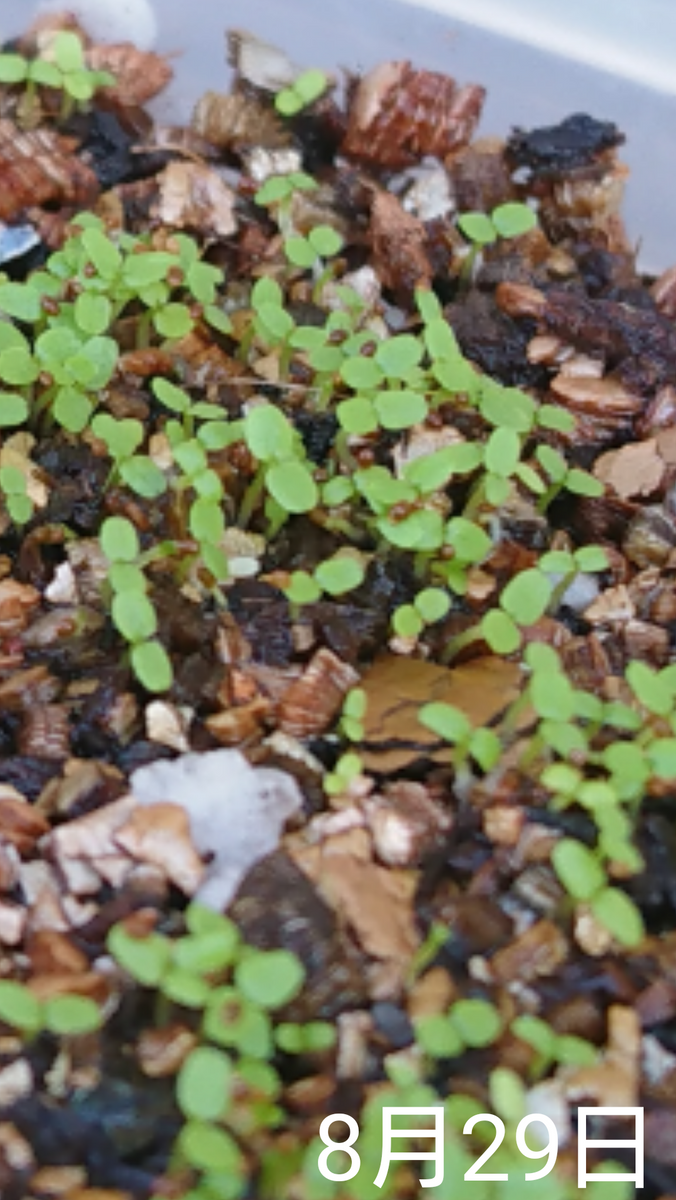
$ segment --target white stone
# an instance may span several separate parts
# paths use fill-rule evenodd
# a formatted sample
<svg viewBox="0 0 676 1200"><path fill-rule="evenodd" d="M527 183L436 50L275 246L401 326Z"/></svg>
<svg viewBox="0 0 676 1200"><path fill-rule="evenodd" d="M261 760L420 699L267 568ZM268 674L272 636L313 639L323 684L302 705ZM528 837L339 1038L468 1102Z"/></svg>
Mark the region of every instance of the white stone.
<svg viewBox="0 0 676 1200"><path fill-rule="evenodd" d="M172 761L159 761L134 771L129 781L134 797L141 805L171 802L180 805L189 814L192 840L201 856L213 856L204 881L195 896L198 901L217 910L222 910L230 903L249 869L277 848L287 820L302 807L302 796L294 777L278 769L252 767L241 753L234 749L219 749L212 752L184 754Z"/></svg>

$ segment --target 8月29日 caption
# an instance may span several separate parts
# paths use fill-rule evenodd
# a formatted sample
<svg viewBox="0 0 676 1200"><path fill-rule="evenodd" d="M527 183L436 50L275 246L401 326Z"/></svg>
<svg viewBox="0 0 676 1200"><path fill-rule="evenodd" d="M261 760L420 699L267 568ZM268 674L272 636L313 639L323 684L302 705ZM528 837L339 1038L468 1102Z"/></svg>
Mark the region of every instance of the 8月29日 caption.
<svg viewBox="0 0 676 1200"><path fill-rule="evenodd" d="M642 1107L579 1107L578 1112L578 1187L586 1188L588 1182L633 1182L636 1188L644 1187L644 1111ZM373 1183L380 1188L384 1185L391 1162L398 1161L423 1161L433 1163L435 1173L419 1180L422 1188L436 1187L444 1182L444 1109L440 1106L424 1107L383 1107L382 1154L379 1171ZM355 1145L360 1133L357 1121L351 1115L336 1113L326 1117L321 1123L319 1136L325 1148L319 1155L318 1166L323 1177L332 1181L349 1181L360 1171L361 1161ZM529 1160L546 1159L540 1170L525 1174L525 1182L534 1182L547 1176L555 1165L558 1153L558 1137L556 1127L551 1118L543 1114L534 1113L523 1117L516 1130L516 1142L519 1152ZM494 1130L493 1141L463 1176L466 1182L500 1181L509 1179L507 1174L490 1172L489 1160L501 1145L505 1135L505 1123L495 1114L480 1113L466 1122L462 1134L469 1135L482 1122L490 1123ZM634 1148L635 1160L634 1173L587 1173L587 1151L594 1148ZM635 1137L610 1140L587 1138L587 1120L601 1117L633 1119ZM433 1149L416 1151L393 1149L393 1139L431 1139ZM546 1131L546 1144L537 1149L531 1149L525 1140L526 1129L538 1122ZM391 1123L394 1116L424 1118L432 1122L432 1128L401 1128ZM351 1164L345 1172L335 1172L330 1169L329 1157L338 1150L348 1155ZM349 1130L349 1138L341 1143L330 1137L331 1126L338 1121L345 1123Z"/></svg>

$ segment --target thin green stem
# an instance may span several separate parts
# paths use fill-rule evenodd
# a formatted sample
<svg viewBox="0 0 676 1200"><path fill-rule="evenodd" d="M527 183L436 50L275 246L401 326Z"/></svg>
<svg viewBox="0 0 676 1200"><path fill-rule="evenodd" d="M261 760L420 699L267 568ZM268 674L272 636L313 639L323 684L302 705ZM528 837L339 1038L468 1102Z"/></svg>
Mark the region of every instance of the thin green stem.
<svg viewBox="0 0 676 1200"><path fill-rule="evenodd" d="M266 465L261 464L245 492L240 506L237 523L240 528L246 528L261 500L265 489Z"/></svg>
<svg viewBox="0 0 676 1200"><path fill-rule="evenodd" d="M442 663L447 664L453 660L459 653L469 645L483 638L483 633L480 626L475 625L450 639L443 651L440 657Z"/></svg>

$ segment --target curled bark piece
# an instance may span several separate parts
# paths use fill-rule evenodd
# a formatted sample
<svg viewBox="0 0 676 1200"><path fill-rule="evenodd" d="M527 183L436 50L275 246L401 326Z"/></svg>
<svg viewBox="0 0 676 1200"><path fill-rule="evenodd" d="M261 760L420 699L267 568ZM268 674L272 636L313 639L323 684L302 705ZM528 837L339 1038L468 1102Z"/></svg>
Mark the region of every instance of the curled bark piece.
<svg viewBox="0 0 676 1200"><path fill-rule="evenodd" d="M453 79L440 73L414 69L409 62L386 62L373 69L358 84L350 111L347 134L342 147L344 153L372 164L397 170L411 165L428 155L443 158L469 142L479 119L486 89L473 85L459 87Z"/></svg>

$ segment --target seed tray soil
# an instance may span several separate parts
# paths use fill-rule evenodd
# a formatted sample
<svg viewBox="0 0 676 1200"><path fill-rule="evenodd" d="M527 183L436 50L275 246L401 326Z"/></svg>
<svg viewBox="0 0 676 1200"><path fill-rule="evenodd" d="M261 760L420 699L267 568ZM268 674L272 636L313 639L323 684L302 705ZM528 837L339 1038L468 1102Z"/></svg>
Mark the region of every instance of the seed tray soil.
<svg viewBox="0 0 676 1200"><path fill-rule="evenodd" d="M207 93L183 128L158 127L143 108L172 77L168 60L130 45L94 45L69 17L49 17L0 54L0 948L0 1194L4 1200L249 1200L481 1195L501 1200L532 1168L513 1145L520 1115L546 1112L557 1130L557 1164L537 1185L552 1200L577 1195L577 1106L643 1108L646 1200L676 1193L676 675L676 266L655 280L641 275L622 222L623 136L608 114L562 113L560 123L492 139L479 128L485 90L406 62L385 63L361 79L296 68L283 53L242 32L228 36L232 89ZM446 1185L421 1190L418 1162L392 1162L384 1187L376 1189L386 1106L445 1106ZM333 1184L318 1171L320 1122L334 1112L359 1120L362 1169L352 1181ZM503 1117L508 1137L491 1162L511 1182L461 1183L489 1141L485 1125L464 1137L465 1120L482 1111ZM632 1170L632 1151L589 1149L589 1169ZM632 1184L592 1181L585 1195L628 1198ZM592 1137L626 1138L622 1125L596 1117Z"/></svg>

